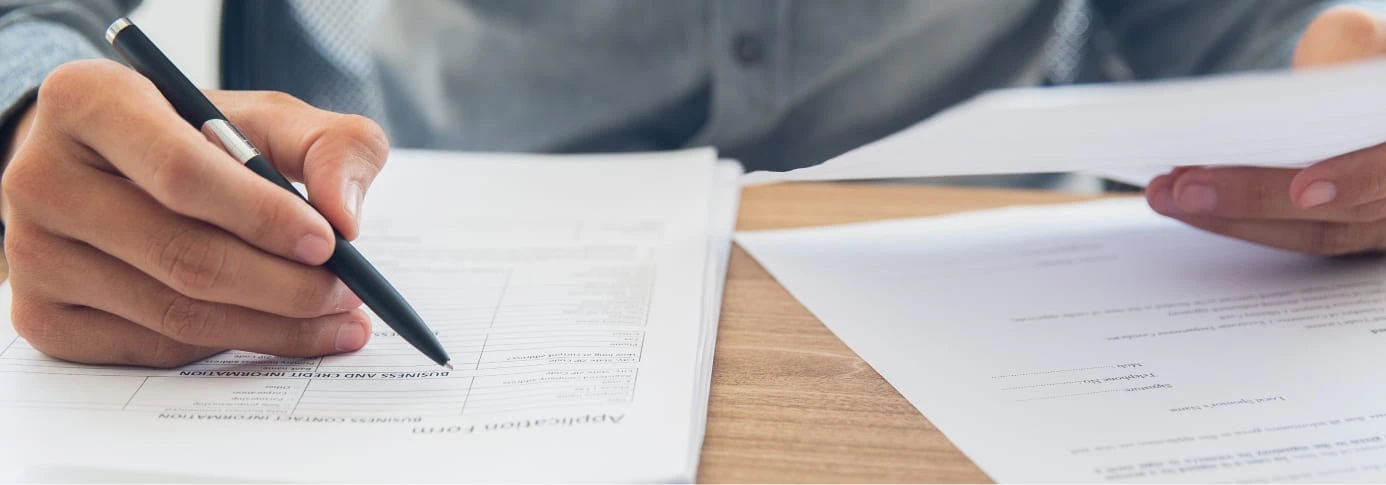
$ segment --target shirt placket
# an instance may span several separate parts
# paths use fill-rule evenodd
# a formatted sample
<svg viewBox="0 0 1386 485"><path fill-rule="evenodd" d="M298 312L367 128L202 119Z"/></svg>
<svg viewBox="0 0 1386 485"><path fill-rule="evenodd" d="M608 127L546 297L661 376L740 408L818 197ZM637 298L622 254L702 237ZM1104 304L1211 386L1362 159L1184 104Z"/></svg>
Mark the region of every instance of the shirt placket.
<svg viewBox="0 0 1386 485"><path fill-rule="evenodd" d="M786 67L787 13L788 4L783 0L713 0L710 55L714 69L712 75L712 120L711 141L718 144L735 144L752 138L771 129L779 116L782 106L783 72Z"/></svg>

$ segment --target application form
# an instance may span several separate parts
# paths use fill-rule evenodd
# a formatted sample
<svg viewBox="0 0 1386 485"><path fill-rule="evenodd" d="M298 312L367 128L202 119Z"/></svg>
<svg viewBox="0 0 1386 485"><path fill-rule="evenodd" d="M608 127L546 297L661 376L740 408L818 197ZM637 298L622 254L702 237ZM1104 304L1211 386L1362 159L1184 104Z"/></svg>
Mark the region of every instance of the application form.
<svg viewBox="0 0 1386 485"><path fill-rule="evenodd" d="M376 320L371 343L356 353L312 359L291 359L231 351L180 369L162 370L75 365L45 357L13 334L7 323L0 333L0 421L11 466L24 470L11 479L120 476L291 481L692 481L701 447L717 317L739 187L737 164L717 162L711 149L659 154L548 157L397 151L371 191L359 248L409 298L452 355L455 371L437 367Z"/></svg>
<svg viewBox="0 0 1386 485"><path fill-rule="evenodd" d="M1004 482L1386 481L1386 345L1386 258L1372 257L1330 259L1284 252L1201 232L1152 213L1139 198L1055 206L1015 208L931 218L791 230L739 233L736 240L800 301L879 372L993 479Z"/></svg>

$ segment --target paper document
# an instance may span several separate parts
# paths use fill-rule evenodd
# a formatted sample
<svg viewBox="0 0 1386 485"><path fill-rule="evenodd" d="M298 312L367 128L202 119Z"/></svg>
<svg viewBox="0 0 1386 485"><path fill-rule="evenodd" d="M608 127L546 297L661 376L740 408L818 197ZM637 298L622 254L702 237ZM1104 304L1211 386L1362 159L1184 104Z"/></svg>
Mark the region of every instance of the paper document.
<svg viewBox="0 0 1386 485"><path fill-rule="evenodd" d="M7 445L0 470L19 470L13 480L149 477L333 482L522 481L692 481L701 448L718 313L739 189L739 165L717 162L711 149L655 154L571 156L468 155L397 150L370 193L359 248L406 295L452 354L454 372L435 366L377 320L370 345L353 354L310 359L289 359L232 351L174 371L87 366L56 361L37 352L4 325L0 340L0 430Z"/></svg>
<svg viewBox="0 0 1386 485"><path fill-rule="evenodd" d="M740 233L736 239L801 302L879 372L993 479L1003 482L1075 482L1386 481L1386 317L1386 260L1379 258L1330 259L1284 252L1201 232L1151 213L1140 199L1125 199L1058 206L1006 209L933 218L795 230Z"/></svg>
<svg viewBox="0 0 1386 485"><path fill-rule="evenodd" d="M1372 61L1344 66L1295 72L1275 71L1226 75L1184 80L1013 89L990 92L938 114L907 129L814 166L783 173L759 172L746 175L744 183L1050 172L1203 165L1300 166L1386 142L1386 91L1379 86L1386 77L1386 61Z"/></svg>

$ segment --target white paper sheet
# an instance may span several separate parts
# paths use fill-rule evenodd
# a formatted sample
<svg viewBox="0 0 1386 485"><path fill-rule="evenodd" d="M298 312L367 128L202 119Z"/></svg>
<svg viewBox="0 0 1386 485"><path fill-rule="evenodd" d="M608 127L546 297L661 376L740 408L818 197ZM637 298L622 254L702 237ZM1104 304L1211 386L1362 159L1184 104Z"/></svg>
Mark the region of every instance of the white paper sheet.
<svg viewBox="0 0 1386 485"><path fill-rule="evenodd" d="M1386 61L1373 61L1338 67L1297 72L1281 71L1238 74L1187 80L1002 90L985 94L895 134L849 152L821 164L784 173L753 172L742 179L746 184L786 181L860 179L1070 171L1203 165L1298 166L1386 142L1386 90L1381 89L1381 80L1386 78Z"/></svg>
<svg viewBox="0 0 1386 485"><path fill-rule="evenodd" d="M1379 258L1328 259L1283 252L1200 232L1150 212L1141 200L1128 199L809 229L740 233L736 240L810 310L891 383L992 478L1004 482L1067 482L1386 481L1386 324L1386 260Z"/></svg>
<svg viewBox="0 0 1386 485"><path fill-rule="evenodd" d="M737 180L744 174L740 163L732 160L720 160L716 169L710 224L707 269L703 294L705 305L703 311L704 319L700 336L699 367L695 375L695 381L699 386L695 394L696 409L691 414L694 446L689 447L689 467L682 477L695 477L701 456L701 445L705 436L707 420L707 408L710 389L716 339L734 231L738 214L741 188Z"/></svg>
<svg viewBox="0 0 1386 485"><path fill-rule="evenodd" d="M539 157L398 151L371 191L360 248L409 298L440 335L459 369L452 373L435 368L377 322L375 339L357 354L319 359L276 359L234 351L173 371L82 366L59 362L38 354L21 339L1 338L7 345L0 354L0 429L11 450L0 464L23 468L5 479L76 479L336 481L691 481L695 472L704 429L712 347L741 170L734 163L717 164L710 149L672 153L611 156Z"/></svg>

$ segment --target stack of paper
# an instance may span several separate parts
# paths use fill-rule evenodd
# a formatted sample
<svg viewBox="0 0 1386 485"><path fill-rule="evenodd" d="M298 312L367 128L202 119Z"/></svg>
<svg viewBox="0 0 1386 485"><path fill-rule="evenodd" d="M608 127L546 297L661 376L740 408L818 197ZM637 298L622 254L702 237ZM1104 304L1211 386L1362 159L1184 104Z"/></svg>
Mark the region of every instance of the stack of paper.
<svg viewBox="0 0 1386 485"><path fill-rule="evenodd" d="M436 367L378 322L370 345L351 355L295 360L231 351L187 367L168 371L75 365L45 357L0 325L0 437L0 479L37 480L236 480L359 482L488 481L689 481L694 478L703 436L716 327L738 194L739 165L717 161L711 149L657 154L561 157L457 154L397 151L370 193L360 248L420 311L452 355L455 372Z"/></svg>
<svg viewBox="0 0 1386 485"><path fill-rule="evenodd" d="M794 180L826 180L1049 172L1090 171L1143 185L1164 167L1189 165L1300 166L1386 142L1386 92L1379 81L1386 77L1386 61L1373 61L1337 67L1295 72L1273 71L1179 80L1049 88L1022 88L991 92L939 114L905 130L815 166L784 173L755 172L745 177L748 183Z"/></svg>
<svg viewBox="0 0 1386 485"><path fill-rule="evenodd" d="M1004 482L1244 482L1249 481L1382 482L1386 476L1386 315L1386 259L1374 257L1328 259L1280 251L1206 233L1152 213L1139 198L1037 208L1015 208L935 218L739 234L736 239L800 301L878 371L992 478Z"/></svg>

